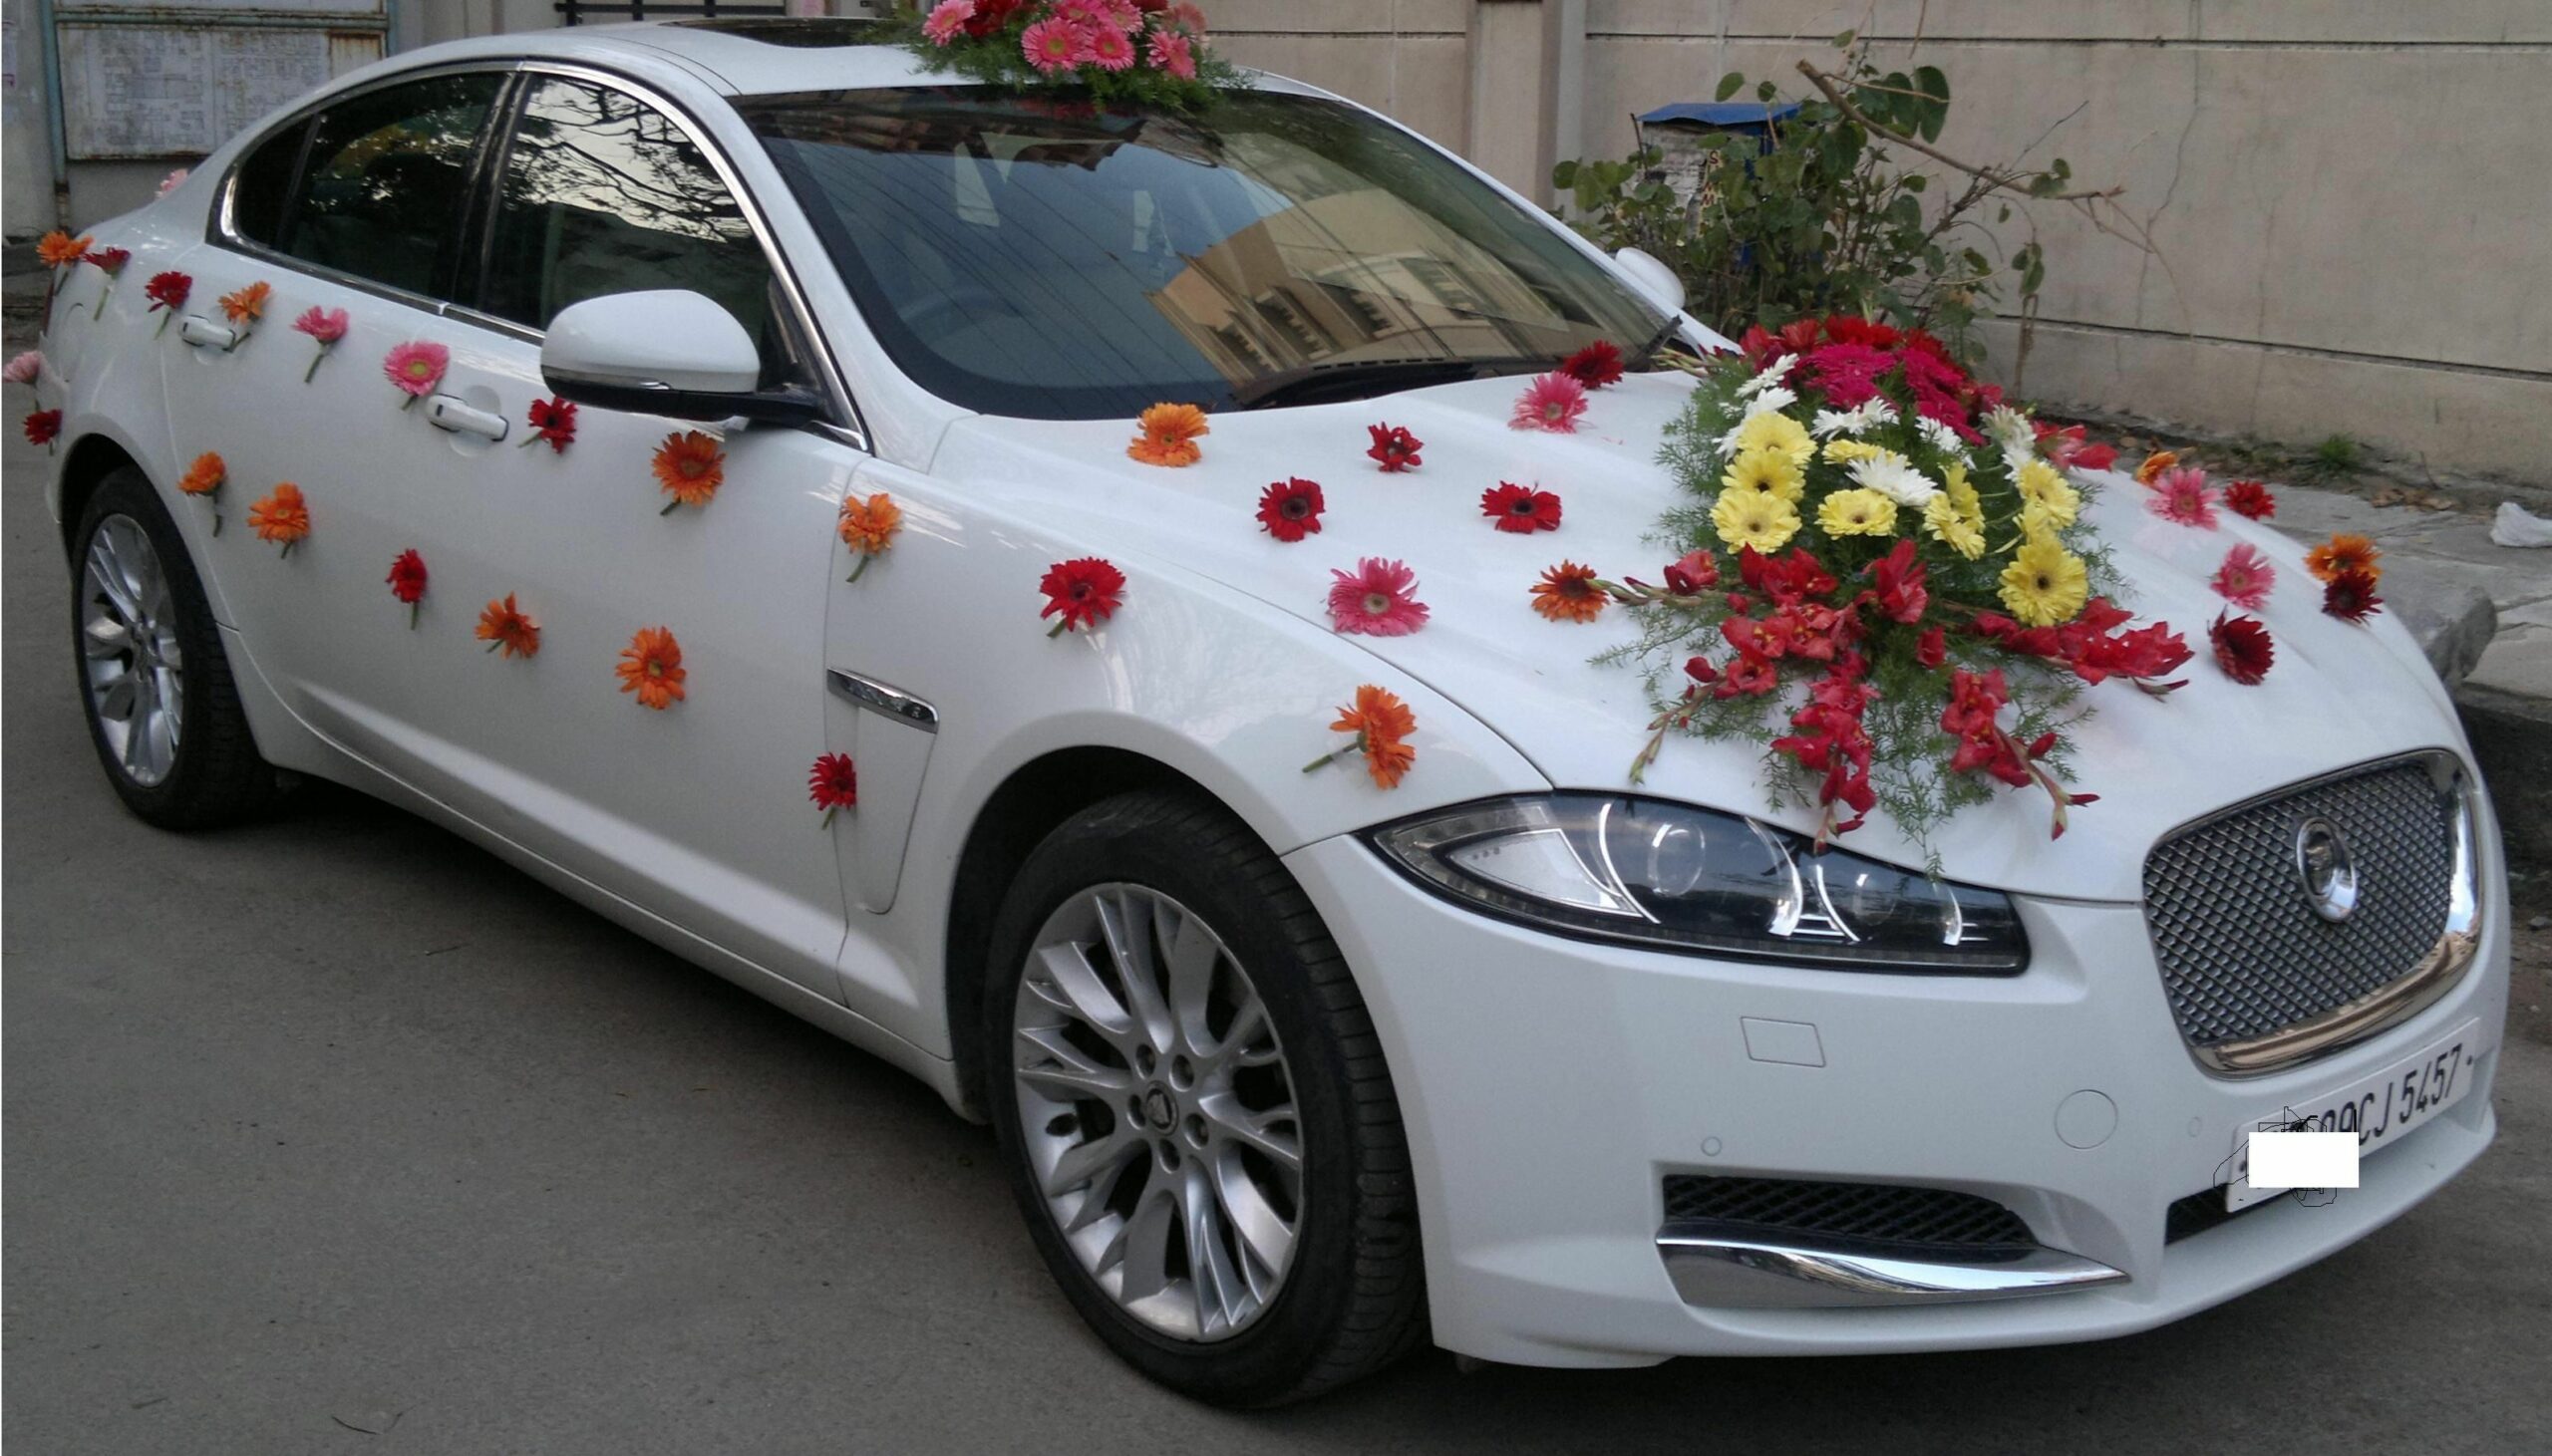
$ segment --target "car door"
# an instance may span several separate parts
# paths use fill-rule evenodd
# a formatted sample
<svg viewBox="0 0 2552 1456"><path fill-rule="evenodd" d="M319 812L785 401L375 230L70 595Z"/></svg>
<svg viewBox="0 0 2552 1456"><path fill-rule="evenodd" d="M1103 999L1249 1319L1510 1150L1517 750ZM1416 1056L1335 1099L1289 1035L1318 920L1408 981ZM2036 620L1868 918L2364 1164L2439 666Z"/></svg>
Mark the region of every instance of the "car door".
<svg viewBox="0 0 2552 1456"><path fill-rule="evenodd" d="M369 731L382 754L437 785L466 813L697 937L836 1001L845 912L834 836L806 794L810 766L829 747L822 641L838 504L863 453L822 429L708 426L583 406L568 437L531 429L530 407L551 397L540 370L541 331L563 307L610 294L682 287L719 301L763 343L767 384L815 383L807 333L726 172L667 104L629 83L529 68L521 74L515 112L486 164L484 227L474 229L466 297L442 317L419 322L419 340L443 350L444 373L412 413L387 388L360 413L367 426L423 438L432 462L407 471L394 516L430 575L415 634L376 576L372 617L392 623L379 645L416 676ZM525 655L477 632L506 601L538 627L537 649ZM716 489L685 504L662 483L681 458L715 462ZM635 685L620 670L653 644L665 673Z"/></svg>
<svg viewBox="0 0 2552 1456"><path fill-rule="evenodd" d="M383 588L389 561L413 539L411 490L443 473L449 445L381 375L383 352L434 328L455 277L463 214L481 146L508 81L506 70L443 71L345 94L280 127L245 151L223 189L209 240L172 261L191 283L160 349L173 453L180 462L218 454L225 476L215 492L177 502L177 519L212 576L250 662L292 710L322 733L369 757L381 747L376 727L413 693L418 682L407 613ZM306 502L310 534L290 547L260 538L249 522L252 507L289 482ZM292 324L309 309L347 320L345 334L326 349Z"/></svg>

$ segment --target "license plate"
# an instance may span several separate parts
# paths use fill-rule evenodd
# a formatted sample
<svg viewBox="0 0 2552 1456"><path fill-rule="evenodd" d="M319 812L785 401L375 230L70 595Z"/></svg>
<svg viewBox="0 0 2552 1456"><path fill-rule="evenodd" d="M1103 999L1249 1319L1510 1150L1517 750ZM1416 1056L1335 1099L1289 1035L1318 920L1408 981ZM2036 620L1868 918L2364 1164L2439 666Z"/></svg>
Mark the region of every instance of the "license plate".
<svg viewBox="0 0 2552 1456"><path fill-rule="evenodd" d="M2454 1105L2471 1089L2473 1067L2486 1047L2480 1042L2480 1023L2476 1018L2384 1071L2310 1101L2267 1110L2235 1128L2231 1181L2226 1185L2226 1209L2234 1212L2290 1191L2282 1188L2254 1189L2249 1183L2249 1136L2254 1130L2307 1124L2310 1130L2356 1132L2361 1159L2401 1138Z"/></svg>

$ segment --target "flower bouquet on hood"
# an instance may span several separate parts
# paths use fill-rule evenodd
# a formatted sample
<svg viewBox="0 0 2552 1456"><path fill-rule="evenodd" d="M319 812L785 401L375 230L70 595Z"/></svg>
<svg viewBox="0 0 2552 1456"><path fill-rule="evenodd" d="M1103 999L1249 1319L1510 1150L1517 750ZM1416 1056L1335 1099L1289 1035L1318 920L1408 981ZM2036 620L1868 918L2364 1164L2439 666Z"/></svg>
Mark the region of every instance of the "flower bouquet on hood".
<svg viewBox="0 0 2552 1456"><path fill-rule="evenodd" d="M918 0L895 41L927 63L983 83L1015 87L1070 86L1082 89L1097 103L1117 102L1192 111L1209 104L1217 91L1244 85L1240 71L1209 52L1203 15L1194 4L1154 0Z"/></svg>
<svg viewBox="0 0 2552 1456"><path fill-rule="evenodd" d="M1688 497L1663 519L1663 534L1683 553L1657 588L1633 581L1612 589L1642 620L1642 638L1610 656L1647 665L1658 715L1632 774L1635 781L1673 733L1763 739L1779 781L1823 808L1819 840L1854 829L1879 809L1919 845L1952 813L1992 798L1995 783L2044 790L2053 801L2052 834L2064 833L2069 808L2096 797L2074 790L2067 736L2082 689L2115 677L2158 695L2191 652L2167 624L2131 627L2069 466L2105 467L2115 453L2071 432L2039 427L1957 366L1932 338L1848 316L1748 331L1742 352L1689 366L1701 385L1668 435L1662 457Z"/></svg>

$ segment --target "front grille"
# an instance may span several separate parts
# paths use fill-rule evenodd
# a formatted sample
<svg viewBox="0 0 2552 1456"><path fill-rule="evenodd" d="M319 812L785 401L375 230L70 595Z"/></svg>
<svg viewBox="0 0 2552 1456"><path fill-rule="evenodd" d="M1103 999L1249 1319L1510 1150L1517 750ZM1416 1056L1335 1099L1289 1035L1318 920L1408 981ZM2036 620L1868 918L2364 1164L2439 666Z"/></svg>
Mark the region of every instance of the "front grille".
<svg viewBox="0 0 2552 1456"><path fill-rule="evenodd" d="M1663 1180L1668 1219L1742 1225L1770 1234L1809 1234L1874 1242L1997 1249L2028 1249L2035 1243L2026 1225L2014 1212L1990 1199L1955 1191L1904 1186L1760 1178L1672 1175Z"/></svg>
<svg viewBox="0 0 2552 1456"><path fill-rule="evenodd" d="M2166 1210L2166 1244L2175 1243L2222 1225L2252 1212L2274 1206L2280 1200L2272 1199L2255 1202L2239 1210L2227 1210L2226 1189L2220 1185L2176 1199Z"/></svg>
<svg viewBox="0 0 2552 1456"><path fill-rule="evenodd" d="M2145 914L2172 1014L2189 1044L2207 1046L2259 1037L2323 1015L2403 977L2434 947L2447 922L2455 870L2455 802L2436 787L2425 758L2392 760L2322 779L2187 829L2156 847L2145 862ZM2298 826L2315 815L2337 825L2360 876L2360 901L2348 919L2334 924L2317 914L2306 896L2295 858Z"/></svg>

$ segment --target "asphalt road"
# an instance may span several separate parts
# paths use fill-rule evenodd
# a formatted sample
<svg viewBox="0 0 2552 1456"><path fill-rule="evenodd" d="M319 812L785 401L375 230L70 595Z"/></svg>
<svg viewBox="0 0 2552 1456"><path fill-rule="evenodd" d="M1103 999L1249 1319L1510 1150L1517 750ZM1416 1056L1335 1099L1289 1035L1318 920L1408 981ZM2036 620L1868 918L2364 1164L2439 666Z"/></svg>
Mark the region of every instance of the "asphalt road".
<svg viewBox="0 0 2552 1456"><path fill-rule="evenodd" d="M2544 1247L2552 1179L2552 1045L2541 965L2528 965L2500 1083L2501 1141L2477 1169L2391 1229L2280 1285L2162 1331L2089 1346L1907 1358L1677 1363L1624 1374L1456 1368L1438 1351L1312 1406L1247 1417L1191 1406L1129 1374L1087 1335L1035 1260L980 1129L961 1123L917 1084L562 900L432 825L320 785L271 823L193 838L154 832L124 814L93 761L72 690L64 568L38 493L38 460L11 429L0 523L6 613L0 725L5 911L5 1440L13 1453L638 1453L917 1451L2136 1451L2502 1453L2552 1449L2552 1266Z"/></svg>

